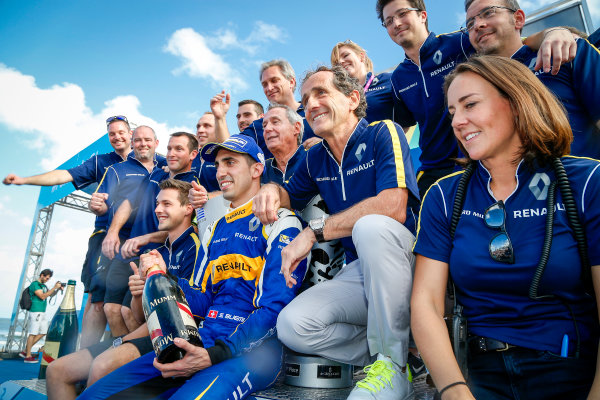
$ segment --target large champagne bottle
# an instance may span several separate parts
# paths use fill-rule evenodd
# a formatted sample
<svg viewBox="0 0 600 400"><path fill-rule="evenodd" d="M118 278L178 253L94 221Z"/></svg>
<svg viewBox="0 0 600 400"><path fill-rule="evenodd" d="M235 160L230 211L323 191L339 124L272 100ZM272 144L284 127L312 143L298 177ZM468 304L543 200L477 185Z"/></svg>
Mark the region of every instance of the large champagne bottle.
<svg viewBox="0 0 600 400"><path fill-rule="evenodd" d="M59 308L52 319L47 332L38 379L45 379L46 371L48 364L58 358L71 353L76 350L79 329L77 316L75 306L75 280L69 280L66 288L64 297Z"/></svg>
<svg viewBox="0 0 600 400"><path fill-rule="evenodd" d="M174 345L174 339L178 337L183 339L196 346L204 347L191 311L182 291L174 280L170 278L156 265L147 270L147 278L144 289L142 301L143 310L145 315L149 332L157 359L161 363L169 363L182 359L185 355L185 351Z"/></svg>

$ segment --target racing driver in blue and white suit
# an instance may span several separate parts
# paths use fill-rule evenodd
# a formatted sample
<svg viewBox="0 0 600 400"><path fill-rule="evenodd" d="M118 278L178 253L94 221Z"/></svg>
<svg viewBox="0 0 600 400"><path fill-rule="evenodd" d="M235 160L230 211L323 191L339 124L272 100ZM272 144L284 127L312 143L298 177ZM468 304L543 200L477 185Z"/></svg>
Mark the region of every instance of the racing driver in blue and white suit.
<svg viewBox="0 0 600 400"><path fill-rule="evenodd" d="M288 290L284 276L280 273L281 250L299 234L301 227L299 219L289 210L279 209L277 222L265 226L252 213L253 198L260 188L260 180L264 165L264 155L253 139L237 134L224 142L207 144L202 150L202 158L216 163L219 184L225 198L231 202L231 211L207 228L191 280L178 279L195 318L204 320L199 330L205 347L196 347L181 339L175 339L175 344L188 352L183 359L169 364L158 363L153 352L149 353L108 375L86 390L81 397L85 399L150 398L190 399L204 398L209 399L246 398L253 392L265 389L275 382L280 372L282 363L282 347L275 334L275 323L280 310L292 300L302 282L307 266L303 261L293 274L298 283ZM142 271L157 263L164 269L164 261L155 250L141 257Z"/></svg>

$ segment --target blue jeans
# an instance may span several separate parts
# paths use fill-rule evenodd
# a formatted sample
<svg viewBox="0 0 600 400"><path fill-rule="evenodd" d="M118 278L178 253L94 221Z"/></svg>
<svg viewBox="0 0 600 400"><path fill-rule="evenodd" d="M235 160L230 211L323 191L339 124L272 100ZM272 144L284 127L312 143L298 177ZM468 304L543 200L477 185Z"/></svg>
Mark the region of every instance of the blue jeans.
<svg viewBox="0 0 600 400"><path fill-rule="evenodd" d="M580 358L570 357L561 357L547 351L534 350L517 347L502 352L494 351L481 354L470 354L468 360L469 376L468 383L473 394L478 400L489 399L507 399L524 400L541 399L545 400L554 399L586 399L593 381L596 367L596 351L582 350Z"/></svg>

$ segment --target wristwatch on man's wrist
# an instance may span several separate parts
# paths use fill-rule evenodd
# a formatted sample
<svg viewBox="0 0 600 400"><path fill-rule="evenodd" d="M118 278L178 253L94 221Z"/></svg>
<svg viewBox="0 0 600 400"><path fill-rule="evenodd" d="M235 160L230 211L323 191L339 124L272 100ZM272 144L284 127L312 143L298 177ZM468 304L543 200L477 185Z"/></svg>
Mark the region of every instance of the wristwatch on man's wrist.
<svg viewBox="0 0 600 400"><path fill-rule="evenodd" d="M316 238L318 243L322 243L325 242L324 235L323 235L325 224L325 216L320 217L322 218L313 219L309 221L308 225L309 227L313 232Z"/></svg>

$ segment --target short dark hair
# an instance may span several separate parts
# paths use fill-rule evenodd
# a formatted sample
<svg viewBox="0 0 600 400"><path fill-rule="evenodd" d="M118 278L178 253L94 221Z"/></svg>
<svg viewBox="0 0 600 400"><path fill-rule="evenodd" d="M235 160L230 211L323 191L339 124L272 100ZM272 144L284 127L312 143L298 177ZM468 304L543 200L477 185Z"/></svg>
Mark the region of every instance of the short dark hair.
<svg viewBox="0 0 600 400"><path fill-rule="evenodd" d="M45 269L40 272L40 277L41 275L48 276L52 277L53 275L53 271L50 269L47 268Z"/></svg>
<svg viewBox="0 0 600 400"><path fill-rule="evenodd" d="M159 186L161 190L169 189L173 189L178 191L178 200L182 206L189 204L188 193L192 187L191 183L190 183L176 179L170 178L161 182L160 182Z"/></svg>
<svg viewBox="0 0 600 400"><path fill-rule="evenodd" d="M358 91L360 97L358 106L354 111L355 115L360 119L366 116L367 105L363 88L357 79L350 76L344 68L339 65L332 66L334 67L320 66L316 70L307 72L302 82L302 86L313 75L319 72L331 72L333 75L332 82L336 89L346 96L350 96L353 91Z"/></svg>
<svg viewBox="0 0 600 400"><path fill-rule="evenodd" d="M187 137L188 139L188 148L191 154L192 150L193 151L198 149L198 143L197 138L192 134L187 132L179 131L181 132L176 132L170 135L170 137Z"/></svg>
<svg viewBox="0 0 600 400"><path fill-rule="evenodd" d="M247 104L251 104L254 105L257 116L258 115L264 114L264 109L263 107L258 101L250 99L245 99L247 100L243 100L238 103L238 108L242 106Z"/></svg>
<svg viewBox="0 0 600 400"><path fill-rule="evenodd" d="M383 7L395 0L377 0L376 7L376 11L377 15L381 22L385 21L384 20L383 15ZM426 8L424 0L406 0L411 8L416 8L420 11L426 11ZM426 22L426 27L428 30L428 19Z"/></svg>

